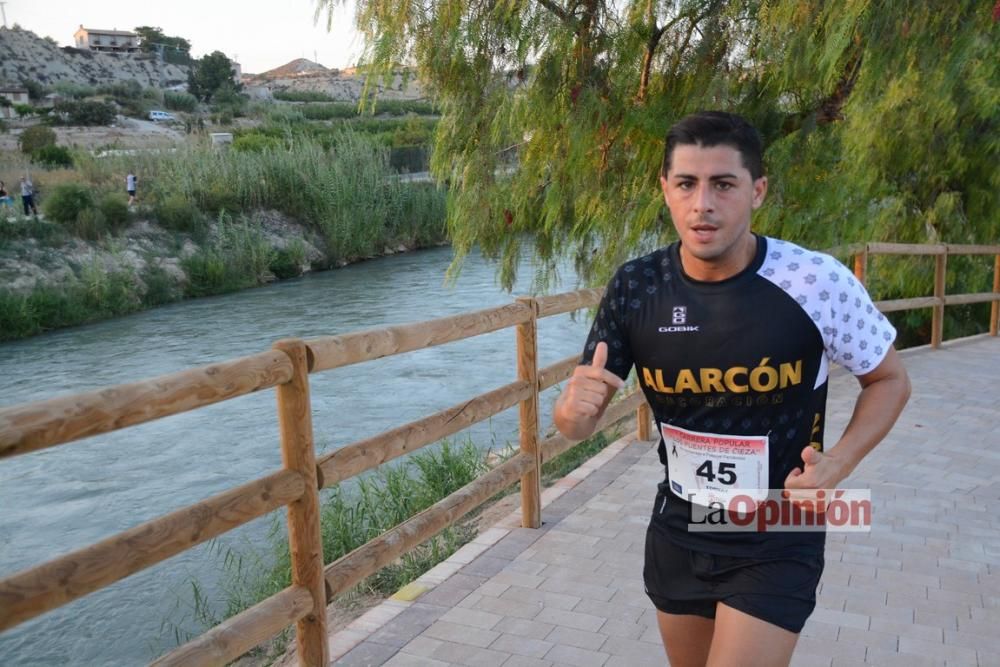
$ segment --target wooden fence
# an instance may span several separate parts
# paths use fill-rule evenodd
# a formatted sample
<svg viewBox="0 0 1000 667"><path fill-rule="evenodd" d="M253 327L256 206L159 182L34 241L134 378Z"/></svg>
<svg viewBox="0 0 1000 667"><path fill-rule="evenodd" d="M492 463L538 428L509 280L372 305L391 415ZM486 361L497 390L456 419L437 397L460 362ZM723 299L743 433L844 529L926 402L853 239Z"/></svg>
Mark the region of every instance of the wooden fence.
<svg viewBox="0 0 1000 667"><path fill-rule="evenodd" d="M283 469L42 564L0 579L0 632L110 584L286 505L293 584L155 661L156 665L224 665L294 623L300 664L325 665L328 660L326 608L329 601L451 525L503 489L521 481L522 525L540 526L540 465L577 444L560 435L539 439L538 393L570 377L579 357L575 355L540 369L537 360L538 319L597 305L602 291L590 289L554 296L518 299L510 305L423 322L322 338L278 341L270 351L134 383L0 409L0 459L23 454L199 408L271 387L276 387ZM316 458L313 439L308 374L443 344L511 327L516 328L518 380L431 415ZM469 427L518 404L520 410L520 452L441 501L330 564L323 563L319 513L319 491ZM989 332L996 337L1000 294L1000 246L865 244L834 249L839 254L853 254L855 274L864 281L869 257L880 253L936 256L935 295L878 303L883 311L934 307L932 346L940 346L943 308L947 305L993 301ZM950 295L944 293L946 257L955 254L996 254L993 293ZM602 429L636 412L639 439L650 440L651 413L637 390L611 406L597 428Z"/></svg>

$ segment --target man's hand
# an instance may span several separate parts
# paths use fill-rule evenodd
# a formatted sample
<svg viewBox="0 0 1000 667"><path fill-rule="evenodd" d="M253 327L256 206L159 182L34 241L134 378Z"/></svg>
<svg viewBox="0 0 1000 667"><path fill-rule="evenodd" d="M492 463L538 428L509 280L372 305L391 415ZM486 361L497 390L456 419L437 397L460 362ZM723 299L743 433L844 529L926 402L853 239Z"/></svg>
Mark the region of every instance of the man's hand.
<svg viewBox="0 0 1000 667"><path fill-rule="evenodd" d="M801 456L804 463L804 469L797 467L790 472L785 481L784 486L786 490L783 495L794 503L805 500L816 501L818 497L816 492L824 489L824 497L828 498L832 497L832 492L848 474L841 462L834 453L822 453L810 446L806 446L803 450Z"/></svg>
<svg viewBox="0 0 1000 667"><path fill-rule="evenodd" d="M608 348L606 342L599 342L596 347L591 365L583 365L577 366L557 404L554 417L556 425L563 434L572 439L582 439L590 436L615 391L624 386L624 381L616 375L605 368L608 355Z"/></svg>

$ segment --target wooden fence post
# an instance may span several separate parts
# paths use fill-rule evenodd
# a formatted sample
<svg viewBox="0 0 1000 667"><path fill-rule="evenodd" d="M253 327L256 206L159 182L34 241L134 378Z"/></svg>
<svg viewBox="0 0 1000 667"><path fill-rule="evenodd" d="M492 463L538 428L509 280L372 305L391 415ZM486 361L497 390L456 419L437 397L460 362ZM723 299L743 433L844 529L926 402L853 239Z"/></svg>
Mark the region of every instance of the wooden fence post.
<svg viewBox="0 0 1000 667"><path fill-rule="evenodd" d="M1000 328L1000 300L994 300L991 306L990 335L995 337L998 336L998 328ZM993 289L993 293L1000 293L1000 253L995 258Z"/></svg>
<svg viewBox="0 0 1000 667"><path fill-rule="evenodd" d="M276 387L280 429L282 458L284 466L301 474L306 483L306 489L302 496L288 505L287 515L293 584L306 588L311 592L314 606L312 612L297 622L296 635L299 664L311 667L325 667L329 661L326 615L327 602L320 520L319 488L312 429L306 345L301 339L286 339L274 343L273 348L285 352L293 363L293 374L290 381Z"/></svg>
<svg viewBox="0 0 1000 667"><path fill-rule="evenodd" d="M637 425L637 438L641 441L647 441L652 438L651 427L652 416L650 407L647 401L643 400L637 409L636 413Z"/></svg>
<svg viewBox="0 0 1000 667"><path fill-rule="evenodd" d="M527 381L532 390L528 398L520 402L519 417L520 452L533 461L533 465L525 472L521 479L522 527L539 528L541 524L541 461L538 443L539 403L537 347L537 325L538 305L535 299L521 296L516 302L528 305L531 309L531 318L526 322L517 325L517 358L518 379Z"/></svg>
<svg viewBox="0 0 1000 667"><path fill-rule="evenodd" d="M863 249L854 255L854 276L865 286L867 282L868 254L868 245L864 244Z"/></svg>
<svg viewBox="0 0 1000 667"><path fill-rule="evenodd" d="M947 252L947 246L946 246L941 254L936 255L935 262L934 291L934 296L940 301L933 308L932 323L931 346L935 349L940 348L943 338L944 302L946 278Z"/></svg>

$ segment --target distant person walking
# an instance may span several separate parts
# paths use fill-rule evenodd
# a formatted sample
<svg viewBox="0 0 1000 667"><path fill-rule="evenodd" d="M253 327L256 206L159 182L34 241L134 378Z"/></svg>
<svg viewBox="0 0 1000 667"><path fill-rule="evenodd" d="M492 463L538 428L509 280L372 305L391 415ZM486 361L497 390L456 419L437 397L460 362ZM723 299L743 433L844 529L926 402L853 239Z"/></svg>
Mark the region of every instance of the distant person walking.
<svg viewBox="0 0 1000 667"><path fill-rule="evenodd" d="M9 195L6 189L3 181L0 181L0 206L8 208L13 208L13 199Z"/></svg>
<svg viewBox="0 0 1000 667"><path fill-rule="evenodd" d="M136 203L137 178L131 170L130 170L126 177L125 176L126 189L129 196L128 205L131 206Z"/></svg>
<svg viewBox="0 0 1000 667"><path fill-rule="evenodd" d="M20 178L21 193L24 215L27 216L30 214L38 215L37 205L34 200L34 186L29 176Z"/></svg>

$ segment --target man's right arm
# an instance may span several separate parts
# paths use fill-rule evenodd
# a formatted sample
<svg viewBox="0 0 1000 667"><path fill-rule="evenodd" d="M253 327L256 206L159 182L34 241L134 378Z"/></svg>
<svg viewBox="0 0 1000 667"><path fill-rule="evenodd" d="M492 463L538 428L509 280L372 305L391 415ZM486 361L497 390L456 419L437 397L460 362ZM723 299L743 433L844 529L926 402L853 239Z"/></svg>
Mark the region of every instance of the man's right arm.
<svg viewBox="0 0 1000 667"><path fill-rule="evenodd" d="M557 428L563 435L572 440L582 440L592 435L607 406L616 391L624 386L624 380L605 368L609 349L604 341L597 344L591 365L578 365L569 380L565 389L557 401L554 411L554 421Z"/></svg>

